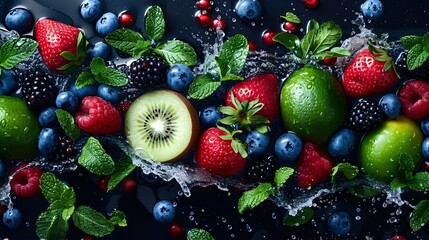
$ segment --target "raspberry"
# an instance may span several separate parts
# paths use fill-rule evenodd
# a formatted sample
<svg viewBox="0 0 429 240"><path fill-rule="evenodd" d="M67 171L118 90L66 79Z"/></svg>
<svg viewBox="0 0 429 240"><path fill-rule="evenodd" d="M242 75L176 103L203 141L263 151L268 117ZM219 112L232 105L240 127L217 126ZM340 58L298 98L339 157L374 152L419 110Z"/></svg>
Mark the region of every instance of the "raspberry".
<svg viewBox="0 0 429 240"><path fill-rule="evenodd" d="M75 146L73 140L67 136L63 135L59 135L56 144L55 154L55 158L59 161L62 161L70 159L72 159L77 155L77 151Z"/></svg>
<svg viewBox="0 0 429 240"><path fill-rule="evenodd" d="M75 121L78 126L84 131L92 135L114 134L120 129L121 125L121 117L118 111L112 105L101 98L96 96L88 96L83 99L82 100L79 111L75 114Z"/></svg>
<svg viewBox="0 0 429 240"><path fill-rule="evenodd" d="M255 182L272 182L274 178L275 173L279 166L278 163L277 158L272 155L267 158L260 158L252 160L246 167L246 172L245 174L248 179Z"/></svg>
<svg viewBox="0 0 429 240"><path fill-rule="evenodd" d="M429 84L423 81L419 80L413 80L415 81L410 81L405 84L400 90L398 95L401 101L402 105L402 112L407 116L413 119L423 119L429 116Z"/></svg>
<svg viewBox="0 0 429 240"><path fill-rule="evenodd" d="M304 142L303 149L297 163L297 176L298 184L301 188L305 188L305 189L313 187L324 181L330 174L333 166L332 161L330 156L314 143Z"/></svg>
<svg viewBox="0 0 429 240"><path fill-rule="evenodd" d="M35 71L23 72L19 74L22 84L22 93L26 102L30 109L37 112L49 106L53 105L57 94L57 89L54 84L53 81L49 75L40 69L36 69Z"/></svg>
<svg viewBox="0 0 429 240"><path fill-rule="evenodd" d="M375 128L382 123L383 119L383 111L379 105L369 100L365 99L360 99L358 103L353 107L346 121L345 126L359 133L364 133L371 129Z"/></svg>
<svg viewBox="0 0 429 240"><path fill-rule="evenodd" d="M10 183L12 193L18 197L25 198L31 198L35 197L41 193L40 184L40 178L43 173L43 171L35 167L30 167L23 170L15 169L10 173L13 177ZM26 164L19 167L22 168L26 166Z"/></svg>
<svg viewBox="0 0 429 240"><path fill-rule="evenodd" d="M156 86L162 85L166 82L166 78L165 78L168 67L167 63L160 57L156 56L144 56L131 63L130 68L129 83L131 87L143 90L148 90Z"/></svg>

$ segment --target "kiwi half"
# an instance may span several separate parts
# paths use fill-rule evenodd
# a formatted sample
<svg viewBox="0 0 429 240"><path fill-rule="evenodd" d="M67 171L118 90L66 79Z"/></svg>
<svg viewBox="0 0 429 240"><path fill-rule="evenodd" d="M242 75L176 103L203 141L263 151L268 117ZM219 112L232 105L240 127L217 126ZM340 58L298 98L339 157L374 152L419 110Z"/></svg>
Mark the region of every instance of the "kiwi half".
<svg viewBox="0 0 429 240"><path fill-rule="evenodd" d="M187 154L194 146L198 137L199 129L199 125L198 114L189 101L181 95L175 92L167 90L157 90L142 95L132 103L127 112L125 119L125 133L130 146L142 157L148 157L155 161L162 162L176 160Z"/></svg>

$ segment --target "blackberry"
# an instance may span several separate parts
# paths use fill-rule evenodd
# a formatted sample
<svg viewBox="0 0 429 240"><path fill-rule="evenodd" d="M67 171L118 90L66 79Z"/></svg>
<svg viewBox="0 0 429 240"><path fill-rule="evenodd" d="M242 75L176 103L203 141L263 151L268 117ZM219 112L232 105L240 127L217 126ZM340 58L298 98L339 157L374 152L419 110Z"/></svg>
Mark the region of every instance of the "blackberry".
<svg viewBox="0 0 429 240"><path fill-rule="evenodd" d="M73 159L77 154L77 150L72 139L67 136L63 135L59 135L57 140L55 148L55 159L58 161L63 161Z"/></svg>
<svg viewBox="0 0 429 240"><path fill-rule="evenodd" d="M429 60L423 63L423 65L415 69L410 71L407 66L407 61L408 51L403 51L397 58L395 63L398 69L405 75L410 78L421 80L429 80Z"/></svg>
<svg viewBox="0 0 429 240"><path fill-rule="evenodd" d="M381 107L377 104L369 100L365 99L360 99L358 103L353 107L346 120L345 126L359 133L364 133L371 129L376 127L383 122L383 112Z"/></svg>
<svg viewBox="0 0 429 240"><path fill-rule="evenodd" d="M148 90L151 88L164 84L166 81L166 73L168 69L168 65L161 57L155 56L144 56L131 63L129 71L129 84L131 87L143 90Z"/></svg>
<svg viewBox="0 0 429 240"><path fill-rule="evenodd" d="M271 155L267 158L259 158L251 160L249 164L246 166L245 175L247 179L256 182L272 182L274 178L275 173L279 166L278 163L277 158L273 155Z"/></svg>
<svg viewBox="0 0 429 240"><path fill-rule="evenodd" d="M53 82L51 76L39 69L34 70L36 71L21 72L19 75L21 81L22 87L22 92L24 99L31 110L38 112L39 111L54 104L57 93L57 89Z"/></svg>

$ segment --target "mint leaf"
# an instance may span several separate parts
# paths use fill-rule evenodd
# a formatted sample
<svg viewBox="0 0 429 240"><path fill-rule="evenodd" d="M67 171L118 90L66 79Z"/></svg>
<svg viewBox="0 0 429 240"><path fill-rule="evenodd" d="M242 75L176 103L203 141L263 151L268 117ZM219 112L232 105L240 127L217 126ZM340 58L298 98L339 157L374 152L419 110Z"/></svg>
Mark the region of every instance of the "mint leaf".
<svg viewBox="0 0 429 240"><path fill-rule="evenodd" d="M194 228L190 230L189 231L187 234L187 240L215 240L211 234L207 231L203 229L198 229Z"/></svg>
<svg viewBox="0 0 429 240"><path fill-rule="evenodd" d="M409 36L405 36L400 39L401 44L408 50L409 50L417 44L421 44L423 39L423 38L419 36L415 36L411 35Z"/></svg>
<svg viewBox="0 0 429 240"><path fill-rule="evenodd" d="M285 32L282 32L273 37L273 41L274 41L283 45L284 46L297 56L302 58L302 54L300 46L300 41L298 37L296 35Z"/></svg>
<svg viewBox="0 0 429 240"><path fill-rule="evenodd" d="M36 232L39 238L42 239L46 239L46 238L48 231L54 223L56 219L57 218L61 217L62 207L60 202L59 201L55 201L49 205L48 209L41 213L38 217L38 218L36 222Z"/></svg>
<svg viewBox="0 0 429 240"><path fill-rule="evenodd" d="M113 189L127 176L133 171L136 167L133 163L130 157L126 156L120 159L119 159L117 163L116 164L115 169L111 176L110 177L108 184L108 188L107 188L109 191Z"/></svg>
<svg viewBox="0 0 429 240"><path fill-rule="evenodd" d="M391 183L390 185L390 189L393 190L397 190L395 189L401 188L403 189L407 187L408 186L407 182L406 182L401 178L394 178Z"/></svg>
<svg viewBox="0 0 429 240"><path fill-rule="evenodd" d="M224 81L235 81L239 80L240 81L244 79L243 77L233 74L228 74L224 76L219 80Z"/></svg>
<svg viewBox="0 0 429 240"><path fill-rule="evenodd" d="M75 206L70 206L72 207L65 208L62 210L61 217L66 221L68 221L74 212L75 208Z"/></svg>
<svg viewBox="0 0 429 240"><path fill-rule="evenodd" d="M161 55L167 62L170 66L176 64L184 64L190 66L196 65L197 60L197 56L195 50L189 44L179 40L168 40L160 43L154 50L157 54Z"/></svg>
<svg viewBox="0 0 429 240"><path fill-rule="evenodd" d="M49 172L46 172L41 176L40 181L40 186L42 193L47 200L51 203L57 201L59 202L64 191L66 191L68 188L65 184L55 177L55 175Z"/></svg>
<svg viewBox="0 0 429 240"><path fill-rule="evenodd" d="M63 208L67 208L74 207L74 206L76 202L76 196L75 192L73 188L67 188L62 194L60 200L60 202Z"/></svg>
<svg viewBox="0 0 429 240"><path fill-rule="evenodd" d="M314 53L320 53L329 49L335 45L341 38L342 36L342 32L340 27L335 23L331 21L326 22L319 26L319 28L316 35L314 45Z"/></svg>
<svg viewBox="0 0 429 240"><path fill-rule="evenodd" d="M293 175L294 171L294 169L287 167L283 167L279 169L278 169L275 174L274 178L274 182L276 186L278 189L283 186L290 177L291 176Z"/></svg>
<svg viewBox="0 0 429 240"><path fill-rule="evenodd" d="M92 236L97 237L102 237L107 235L111 233L114 229L113 225L99 212L89 207L85 206L79 206L75 211L72 216L73 221L76 227L77 227L86 233Z"/></svg>
<svg viewBox="0 0 429 240"><path fill-rule="evenodd" d="M93 77L91 72L87 71L84 71L80 73L77 78L76 81L75 86L76 84L76 89L79 89L85 86L93 84L95 81Z"/></svg>
<svg viewBox="0 0 429 240"><path fill-rule="evenodd" d="M125 215L122 211L116 210L114 210L111 214L111 219L110 217L109 222L113 225L117 225L121 227L123 227L127 226L126 216Z"/></svg>
<svg viewBox="0 0 429 240"><path fill-rule="evenodd" d="M416 207L412 213L410 219L410 226L413 231L416 232L422 227L429 221L429 200L423 200L418 203Z"/></svg>
<svg viewBox="0 0 429 240"><path fill-rule="evenodd" d="M309 32L311 30L315 30L317 32L319 28L319 23L315 20L313 19L311 20L307 23L306 32Z"/></svg>
<svg viewBox="0 0 429 240"><path fill-rule="evenodd" d="M78 126L76 125L73 117L70 113L66 111L61 109L56 109L55 112L57 118L62 128L66 134L68 136L74 140L76 140L80 135L80 130Z"/></svg>
<svg viewBox="0 0 429 240"><path fill-rule="evenodd" d="M145 25L146 33L148 37L152 40L158 41L159 40L163 37L165 29L165 22L163 13L162 9L159 6L155 5L148 10Z"/></svg>
<svg viewBox="0 0 429 240"><path fill-rule="evenodd" d="M221 82L220 81L216 81L214 80L212 75L210 74L204 74L206 75L201 75L196 77L189 87L188 92L189 96L194 99L203 99L209 96L214 92L221 86Z"/></svg>
<svg viewBox="0 0 429 240"><path fill-rule="evenodd" d="M223 45L218 56L215 58L218 65L221 78L231 74L238 75L245 63L249 51L249 47L246 39L242 34L237 34L226 41Z"/></svg>
<svg viewBox="0 0 429 240"><path fill-rule="evenodd" d="M270 183L262 183L255 188L251 190L245 191L241 197L240 198L238 204L238 210L240 214L244 214L244 211L253 209L255 207L264 201L269 198L270 195L274 195L274 192Z"/></svg>
<svg viewBox="0 0 429 240"><path fill-rule="evenodd" d="M101 57L97 57L92 60L90 64L91 71L94 76L98 75L104 72L106 68L105 62L104 61Z"/></svg>
<svg viewBox="0 0 429 240"><path fill-rule="evenodd" d="M144 53L148 51L149 50L151 46L151 42L147 40L148 41L139 41L137 42L135 47L134 47L132 56L137 59L144 55Z"/></svg>
<svg viewBox="0 0 429 240"><path fill-rule="evenodd" d="M77 162L91 172L97 175L108 175L112 174L115 168L115 165L111 157L107 154L98 140L93 137L90 137L85 144L80 155Z"/></svg>
<svg viewBox="0 0 429 240"><path fill-rule="evenodd" d="M298 24L302 22L301 21L298 16L291 12L288 12L284 15L286 16L282 16L280 17L286 20L286 21Z"/></svg>
<svg viewBox="0 0 429 240"><path fill-rule="evenodd" d="M429 33L427 33L423 36L422 43L423 47L426 52L429 52Z"/></svg>
<svg viewBox="0 0 429 240"><path fill-rule="evenodd" d="M7 41L1 46L0 53L0 66L5 69L11 69L17 64L23 61L31 56L38 46L37 42L29 38L17 38L19 39L14 39Z"/></svg>
<svg viewBox="0 0 429 240"><path fill-rule="evenodd" d="M110 68L106 68L105 71L95 77L98 82L107 85L118 87L126 85L128 82L128 78L125 73L122 72L118 70Z"/></svg>
<svg viewBox="0 0 429 240"><path fill-rule="evenodd" d="M327 51L312 55L311 58L317 61L320 61L327 58L340 57L344 57L349 56L352 54L346 49L338 47L335 47L328 51Z"/></svg>
<svg viewBox="0 0 429 240"><path fill-rule="evenodd" d="M335 178L338 172L340 172L348 179L352 179L356 177L359 171L357 167L352 165L348 163L339 163L338 165L332 168L331 179L332 184L335 184Z"/></svg>
<svg viewBox="0 0 429 240"><path fill-rule="evenodd" d="M135 48L140 47L138 43L145 40L141 34L137 32L127 28L122 28L114 31L110 33L106 36L105 41L111 46L116 49L129 55L131 55L135 58L139 58L141 56L136 56L134 55L135 51Z"/></svg>
<svg viewBox="0 0 429 240"><path fill-rule="evenodd" d="M349 193L356 197L363 198L368 198L376 196L380 194L381 192L377 190L367 186L363 185L359 186L350 187L347 189L349 192Z"/></svg>
<svg viewBox="0 0 429 240"><path fill-rule="evenodd" d="M312 208L308 207L305 207L298 211L298 213L294 216L292 216L287 213L286 214L284 217L283 222L284 225L293 227L295 226L299 226L311 220L314 214L314 210Z"/></svg>
<svg viewBox="0 0 429 240"><path fill-rule="evenodd" d="M412 179L407 182L408 187L412 190L417 191L429 191L429 172L419 172L415 174L415 175Z"/></svg>
<svg viewBox="0 0 429 240"><path fill-rule="evenodd" d="M56 215L52 222L52 223L47 232L46 236L46 240L58 240L65 239L66 235L68 231L68 221L64 220L61 216L62 215Z"/></svg>
<svg viewBox="0 0 429 240"><path fill-rule="evenodd" d="M429 56L429 52L425 51L424 52L423 45L421 44L416 44L415 46L410 49L407 58L407 66L410 71L415 69L421 66L427 60Z"/></svg>
<svg viewBox="0 0 429 240"><path fill-rule="evenodd" d="M302 53L302 57L305 58L306 58L307 54L312 50L312 44L314 40L315 32L316 34L315 30L310 30L310 31L306 33L304 37L302 39L300 45Z"/></svg>

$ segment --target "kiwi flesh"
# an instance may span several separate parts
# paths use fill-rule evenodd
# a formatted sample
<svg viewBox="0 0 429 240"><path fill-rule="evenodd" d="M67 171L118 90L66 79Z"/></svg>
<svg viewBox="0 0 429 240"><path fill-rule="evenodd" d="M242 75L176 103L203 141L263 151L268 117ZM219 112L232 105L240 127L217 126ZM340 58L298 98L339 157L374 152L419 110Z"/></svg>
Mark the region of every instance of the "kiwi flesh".
<svg viewBox="0 0 429 240"><path fill-rule="evenodd" d="M181 158L187 154L193 147L198 139L199 129L199 123L198 114L189 101L181 95L175 92L168 90L158 90L144 94L134 101L129 108L125 117L125 133L130 146L142 157L147 157L155 161L164 162L176 160Z"/></svg>

